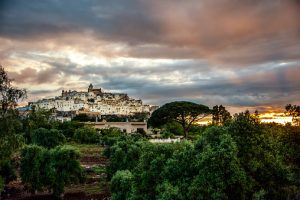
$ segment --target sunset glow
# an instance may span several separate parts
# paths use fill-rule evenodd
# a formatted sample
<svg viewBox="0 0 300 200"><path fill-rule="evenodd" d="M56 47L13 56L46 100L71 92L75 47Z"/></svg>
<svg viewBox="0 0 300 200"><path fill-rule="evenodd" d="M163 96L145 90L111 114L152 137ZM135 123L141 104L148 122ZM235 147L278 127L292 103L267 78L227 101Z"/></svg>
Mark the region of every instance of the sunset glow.
<svg viewBox="0 0 300 200"><path fill-rule="evenodd" d="M145 103L160 105L170 101L185 100L212 106L221 104L227 107L231 113L243 112L247 109L251 111L257 110L261 113L272 112L283 112L287 103L300 104L300 80L298 76L300 72L299 14L298 10L299 4L294 0L280 1L261 1L257 2L204 0L200 2L196 0L187 1L146 1L138 0L88 1L54 0L44 1L34 0L29 3L21 0L5 0L0 3L1 14L0 27L0 52L1 64L15 81L15 86L27 88L29 101L56 96L63 90L83 90L91 83L108 91L115 91L127 93L131 96L143 99ZM277 116L273 116L280 122L286 121ZM270 120L265 117L264 121Z"/></svg>

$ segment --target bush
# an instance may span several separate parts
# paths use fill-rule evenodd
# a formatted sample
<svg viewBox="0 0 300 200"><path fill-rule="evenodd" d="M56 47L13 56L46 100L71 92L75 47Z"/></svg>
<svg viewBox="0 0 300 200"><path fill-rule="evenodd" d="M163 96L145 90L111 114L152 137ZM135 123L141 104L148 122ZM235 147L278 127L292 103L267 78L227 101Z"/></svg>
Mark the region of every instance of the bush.
<svg viewBox="0 0 300 200"><path fill-rule="evenodd" d="M79 152L75 149L69 146L59 146L53 149L49 150L39 146L35 145L29 145L22 149L21 156L21 177L27 188L33 193L36 191L42 191L46 189L52 189L55 196L58 196L64 192L64 187L69 184L78 182L84 180L83 171L80 165L79 160L80 156Z"/></svg>
<svg viewBox="0 0 300 200"><path fill-rule="evenodd" d="M76 129L81 128L85 125L81 123L80 123L77 121L65 121L67 122L60 123L58 127L58 129L62 131L63 135L69 140L72 139L76 130Z"/></svg>
<svg viewBox="0 0 300 200"><path fill-rule="evenodd" d="M77 129L74 134L74 140L78 142L79 143L86 144L99 143L100 136L94 128L89 126L84 126L84 127Z"/></svg>
<svg viewBox="0 0 300 200"><path fill-rule="evenodd" d="M65 137L64 136L61 132L56 129L51 129L49 130L44 128L41 128L34 130L32 134L32 143L37 145L46 147L47 148L53 148L56 146L64 144L66 141Z"/></svg>
<svg viewBox="0 0 300 200"><path fill-rule="evenodd" d="M43 178L42 174L45 174L44 167L43 169L41 163L43 163L44 155L42 154L44 154L46 150L42 147L35 145L31 145L22 149L21 154L21 167L20 165L21 170L20 174L21 174L22 181L28 189L30 192L34 193L37 191L41 191L44 185L43 182Z"/></svg>
<svg viewBox="0 0 300 200"><path fill-rule="evenodd" d="M4 189L4 181L2 177L0 175L0 200L1 198L2 195L1 195Z"/></svg>
<svg viewBox="0 0 300 200"><path fill-rule="evenodd" d="M113 195L112 196L112 200L118 200L129 199L131 192L131 188L133 181L133 177L132 173L128 170L120 170L122 171L117 171L113 177L112 176L111 185Z"/></svg>
<svg viewBox="0 0 300 200"><path fill-rule="evenodd" d="M3 160L5 161L0 162L0 176L4 178L3 179L6 184L13 180L14 180L18 177L16 177L16 173L15 166L13 166L12 161L8 160Z"/></svg>
<svg viewBox="0 0 300 200"><path fill-rule="evenodd" d="M55 196L58 196L64 192L64 186L69 184L74 183L82 182L84 179L83 171L80 165L79 159L80 155L79 151L70 146L63 146L61 147L57 147L51 150L51 165L53 173L53 178L51 187L53 188L53 192Z"/></svg>

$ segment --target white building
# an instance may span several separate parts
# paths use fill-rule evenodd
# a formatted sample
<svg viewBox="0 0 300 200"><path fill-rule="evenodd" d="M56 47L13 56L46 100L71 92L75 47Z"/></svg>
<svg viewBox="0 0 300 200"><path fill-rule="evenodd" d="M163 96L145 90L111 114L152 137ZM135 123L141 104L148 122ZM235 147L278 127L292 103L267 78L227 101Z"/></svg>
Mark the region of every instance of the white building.
<svg viewBox="0 0 300 200"><path fill-rule="evenodd" d="M100 114L98 115L132 115L136 113L152 113L159 106L145 105L139 100L129 98L127 94L119 93L106 93L99 89L94 89L91 83L87 92L67 91L63 90L61 96L49 99L43 99L33 103L37 108L41 108L49 110L51 109L55 109L58 111L66 112L84 110L90 112L95 112Z"/></svg>

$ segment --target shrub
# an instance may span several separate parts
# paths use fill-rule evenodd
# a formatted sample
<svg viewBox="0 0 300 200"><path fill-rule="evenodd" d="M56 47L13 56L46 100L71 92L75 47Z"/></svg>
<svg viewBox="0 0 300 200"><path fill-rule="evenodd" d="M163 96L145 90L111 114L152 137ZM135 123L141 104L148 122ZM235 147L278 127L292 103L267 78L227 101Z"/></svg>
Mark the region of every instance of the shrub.
<svg viewBox="0 0 300 200"><path fill-rule="evenodd" d="M3 177L4 181L6 184L10 182L11 181L16 179L16 175L15 166L13 166L12 161L8 160L3 160L5 161L0 162L0 176Z"/></svg>
<svg viewBox="0 0 300 200"><path fill-rule="evenodd" d="M77 121L65 121L67 122L60 123L58 127L58 129L62 131L63 135L69 140L72 139L76 130L76 129L80 128L84 126L84 124L80 123Z"/></svg>
<svg viewBox="0 0 300 200"><path fill-rule="evenodd" d="M59 146L53 149L49 150L39 146L35 145L29 145L22 149L21 156L21 177L27 188L32 192L38 191L42 191L47 188L48 189L52 189L55 196L58 196L64 192L64 187L69 184L78 182L84 180L83 171L80 165L79 160L80 156L79 152L75 149L69 146Z"/></svg>
<svg viewBox="0 0 300 200"><path fill-rule="evenodd" d="M73 183L77 183L83 181L84 179L83 171L80 165L79 159L80 155L79 151L70 146L60 146L62 147L57 147L51 150L51 165L53 174L53 179L51 187L53 188L53 192L55 196L58 196L64 192L64 186Z"/></svg>
<svg viewBox="0 0 300 200"><path fill-rule="evenodd" d="M132 173L128 170L120 170L122 171L117 171L113 177L112 176L111 185L113 195L112 196L112 200L118 200L129 199L133 182L133 177Z"/></svg>
<svg viewBox="0 0 300 200"><path fill-rule="evenodd" d="M36 145L29 145L22 149L21 154L21 167L20 165L21 170L20 174L21 174L22 181L26 186L29 190L29 191L33 193L37 191L41 191L43 187L43 180L41 175L44 174L44 170L41 166L42 161L45 150L44 148Z"/></svg>
<svg viewBox="0 0 300 200"><path fill-rule="evenodd" d="M81 128L80 128L75 131L74 136L75 141L76 141L83 144L84 143L90 144L93 143L98 143L99 141L100 136L94 128L90 126L85 126Z"/></svg>
<svg viewBox="0 0 300 200"><path fill-rule="evenodd" d="M65 143L66 140L64 136L61 132L56 129L51 129L49 130L44 128L40 128L35 130L34 130L32 134L32 143L38 145L43 146L47 148L54 148L54 147Z"/></svg>

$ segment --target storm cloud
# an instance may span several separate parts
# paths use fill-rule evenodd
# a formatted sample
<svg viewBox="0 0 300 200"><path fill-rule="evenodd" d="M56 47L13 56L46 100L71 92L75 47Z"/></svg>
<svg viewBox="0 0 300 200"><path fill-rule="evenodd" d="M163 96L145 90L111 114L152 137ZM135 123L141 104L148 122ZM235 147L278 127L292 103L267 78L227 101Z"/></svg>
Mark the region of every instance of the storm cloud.
<svg viewBox="0 0 300 200"><path fill-rule="evenodd" d="M0 62L14 79L16 85L27 88L30 92L29 100L58 95L61 89L70 89L85 90L89 82L108 91L125 92L134 97L143 99L146 103L160 104L175 100L188 100L209 105L222 104L234 109L257 108L261 110L283 108L286 103L300 103L300 80L298 76L300 69L300 2L296 0L247 0L243 1L233 0L193 0L185 1L175 0L153 1L141 0L114 0L108 1L86 0L50 0L46 1L34 0L27 2L20 0L3 0L0 4Z"/></svg>

